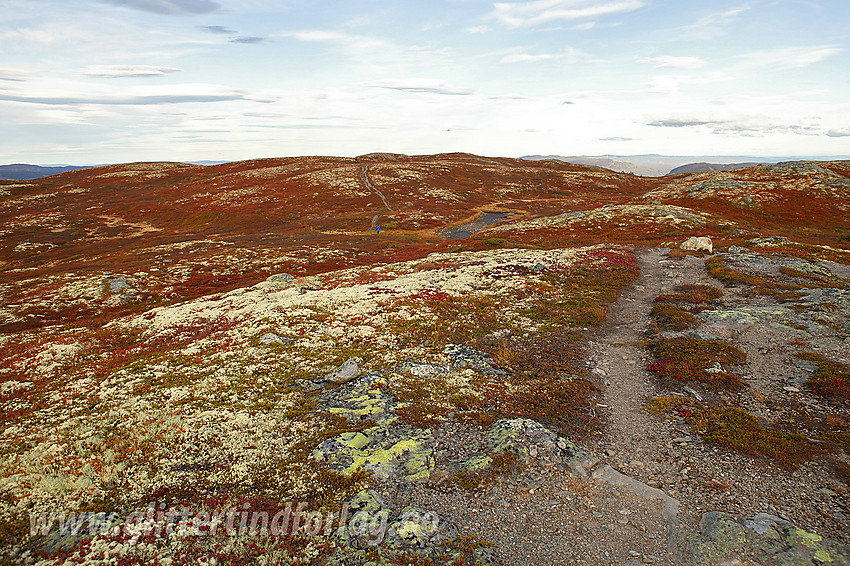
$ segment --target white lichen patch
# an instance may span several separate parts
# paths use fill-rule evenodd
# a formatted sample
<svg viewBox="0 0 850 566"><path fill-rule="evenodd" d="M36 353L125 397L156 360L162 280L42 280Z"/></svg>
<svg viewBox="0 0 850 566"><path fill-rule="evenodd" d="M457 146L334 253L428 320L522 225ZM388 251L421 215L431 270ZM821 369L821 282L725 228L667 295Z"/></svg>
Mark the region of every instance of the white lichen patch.
<svg viewBox="0 0 850 566"><path fill-rule="evenodd" d="M613 222L625 226L637 223L647 223L660 224L691 228L709 223L715 218L711 215L680 206L663 205L626 204L622 205L607 206L584 211L570 212L555 216L545 217L499 226L489 229L491 233L522 231L568 227L574 227Z"/></svg>
<svg viewBox="0 0 850 566"><path fill-rule="evenodd" d="M546 273L566 272L575 264L594 265L600 261L595 248L434 253L424 259L370 268L349 269L308 278L271 277L269 283L155 309L111 323L106 328L69 330L53 335L44 332L41 345L25 353L0 391L0 406L10 420L0 439L0 488L11 496L0 503L2 517L20 516L31 508L73 511L102 500L131 510L157 494L237 495L259 493L276 499L320 496L339 488L322 479L320 463L356 479L359 471L399 475L414 480L428 477L433 466L431 437L426 429L402 425L395 411L408 407L405 402L390 402L386 392L377 386L338 405L328 401L317 381L347 360L357 361L361 375L385 372L387 387L404 387L409 379L422 379L424 366L403 375L395 370L407 361L451 367L453 361L442 349L399 342L398 325L411 324L426 327L434 320L427 301L458 303L484 301L504 305L497 314L507 324L533 330L535 323L519 314L526 304L515 295L529 285L546 286ZM442 390L475 399L476 369L454 368L434 380ZM104 276L60 283L61 293L102 293ZM453 409L448 399L438 398L424 418L440 420ZM314 450L323 445L337 452L316 458ZM263 343L260 338L271 332L280 340ZM368 427L358 426L362 419L371 419Z"/></svg>

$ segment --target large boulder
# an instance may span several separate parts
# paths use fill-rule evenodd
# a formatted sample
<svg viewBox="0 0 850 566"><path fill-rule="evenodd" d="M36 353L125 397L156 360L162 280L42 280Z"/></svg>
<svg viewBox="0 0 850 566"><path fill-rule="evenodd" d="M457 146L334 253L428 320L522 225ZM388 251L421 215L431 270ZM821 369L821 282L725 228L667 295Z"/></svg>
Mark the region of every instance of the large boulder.
<svg viewBox="0 0 850 566"><path fill-rule="evenodd" d="M713 244L711 239L707 237L691 237L680 245L680 249L694 251L705 251L709 253L713 253Z"/></svg>

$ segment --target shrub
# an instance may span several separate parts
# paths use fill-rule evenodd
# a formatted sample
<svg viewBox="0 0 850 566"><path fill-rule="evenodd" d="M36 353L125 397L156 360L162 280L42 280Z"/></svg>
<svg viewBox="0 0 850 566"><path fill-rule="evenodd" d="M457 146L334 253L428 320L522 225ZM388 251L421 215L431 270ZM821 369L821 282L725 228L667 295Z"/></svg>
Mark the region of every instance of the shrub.
<svg viewBox="0 0 850 566"><path fill-rule="evenodd" d="M754 416L739 408L726 407L701 410L694 413L691 423L705 440L710 443L735 449L748 454L769 456L775 459L788 469L794 470L822 451L815 446L802 435L770 430L763 427Z"/></svg>
<svg viewBox="0 0 850 566"><path fill-rule="evenodd" d="M726 364L736 364L746 361L746 354L739 349L720 340L707 340L685 337L662 338L652 341L649 346L656 360L647 368L661 377L681 381L695 381L715 386L741 387L740 380L726 369L718 373L709 373L704 370L715 363Z"/></svg>
<svg viewBox="0 0 850 566"><path fill-rule="evenodd" d="M819 354L811 352L799 352L794 355L798 358L814 362L817 368L810 378L807 384L809 388L818 393L824 395L830 395L850 398L850 369L846 366L840 363L830 360Z"/></svg>
<svg viewBox="0 0 850 566"><path fill-rule="evenodd" d="M728 286L739 284L744 284L769 288L775 286L772 282L765 278L738 270L732 269L723 264L722 260L716 256L705 261L705 265L711 276Z"/></svg>
<svg viewBox="0 0 850 566"><path fill-rule="evenodd" d="M685 309L674 305L666 304L656 304L651 310L650 314L662 330L668 330L681 331L698 325L698 319Z"/></svg>
<svg viewBox="0 0 850 566"><path fill-rule="evenodd" d="M675 293L661 295L655 298L653 302L683 302L699 304L716 300L723 296L723 292L715 287L707 285L686 285L675 288Z"/></svg>

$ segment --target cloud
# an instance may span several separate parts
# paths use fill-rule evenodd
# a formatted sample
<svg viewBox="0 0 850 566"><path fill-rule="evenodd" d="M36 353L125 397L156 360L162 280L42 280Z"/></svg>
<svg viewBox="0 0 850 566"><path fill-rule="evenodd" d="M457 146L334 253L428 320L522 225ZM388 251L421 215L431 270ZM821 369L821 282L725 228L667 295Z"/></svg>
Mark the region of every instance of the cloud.
<svg viewBox="0 0 850 566"><path fill-rule="evenodd" d="M724 26L734 21L743 13L750 9L747 5L742 7L713 13L703 17L695 23L684 28L685 32L679 39L696 39L705 40L714 38L725 34Z"/></svg>
<svg viewBox="0 0 850 566"><path fill-rule="evenodd" d="M568 63L576 63L587 56L577 49L569 47L562 53L510 53L499 59L499 63L505 64L516 63L536 63L542 61L564 61Z"/></svg>
<svg viewBox="0 0 850 566"><path fill-rule="evenodd" d="M82 73L87 76L101 78L147 77L163 76L174 73L182 72L182 69L171 67L140 65L93 65L86 68Z"/></svg>
<svg viewBox="0 0 850 566"><path fill-rule="evenodd" d="M850 137L850 127L846 128L840 129L831 129L825 134L829 137L834 137L832 138L841 137Z"/></svg>
<svg viewBox="0 0 850 566"><path fill-rule="evenodd" d="M267 39L263 37L253 36L247 36L245 37L239 37L233 38L229 40L230 43L241 44L256 44L263 43Z"/></svg>
<svg viewBox="0 0 850 566"><path fill-rule="evenodd" d="M532 62L536 62L555 59L557 57L552 54L536 54L538 55L521 53L519 54L507 55L501 58L499 62L503 64Z"/></svg>
<svg viewBox="0 0 850 566"><path fill-rule="evenodd" d="M372 49L382 49L392 47L387 42L370 36L356 35L329 30L297 30L280 33L279 36L289 37L306 42L329 43L339 44L348 48L357 50Z"/></svg>
<svg viewBox="0 0 850 566"><path fill-rule="evenodd" d="M532 63L536 62L558 60L570 63L576 63L586 56L577 49L569 48L562 53L544 53L540 54L518 53L509 54L505 55L500 59L499 63L503 64L522 63Z"/></svg>
<svg viewBox="0 0 850 566"><path fill-rule="evenodd" d="M421 78L413 78L411 79L389 79L369 82L365 84L367 87L387 89L413 93L424 93L444 95L471 95L474 91L471 89L453 86L442 80Z"/></svg>
<svg viewBox="0 0 850 566"><path fill-rule="evenodd" d="M615 137L611 137L599 138L599 141L633 141L636 139L631 137L627 137L613 136Z"/></svg>
<svg viewBox="0 0 850 566"><path fill-rule="evenodd" d="M705 61L697 57L677 56L661 56L657 57L648 57L639 59L638 62L652 64L659 68L694 69L699 68L705 65Z"/></svg>
<svg viewBox="0 0 850 566"><path fill-rule="evenodd" d="M0 68L0 81L5 81L22 82L26 80L27 75L21 71L13 69L5 68Z"/></svg>
<svg viewBox="0 0 850 566"><path fill-rule="evenodd" d="M693 118L666 118L662 119L658 119L647 123L647 125L659 127L679 128L705 126L710 125L719 125L724 123L723 121L713 120L708 120Z"/></svg>
<svg viewBox="0 0 850 566"><path fill-rule="evenodd" d="M159 14L175 15L186 14L203 14L217 11L221 8L220 4L211 0L99 0L107 3Z"/></svg>
<svg viewBox="0 0 850 566"><path fill-rule="evenodd" d="M750 137L760 137L771 134L823 135L822 129L812 123L807 124L798 122L788 123L768 116L751 113L736 113L722 118L708 117L704 118L689 116L673 116L656 119L646 123L650 126L673 128L690 128L709 127L712 134L723 134Z"/></svg>
<svg viewBox="0 0 850 566"><path fill-rule="evenodd" d="M841 53L843 49L835 46L822 45L818 46L807 46L787 47L766 51L754 52L740 56L746 63L762 67L769 67L790 69L806 67Z"/></svg>
<svg viewBox="0 0 850 566"><path fill-rule="evenodd" d="M678 93L683 85L703 85L716 83L730 80L730 76L721 71L706 73L701 73L697 75L659 75L652 78L646 92L666 94L674 94Z"/></svg>
<svg viewBox="0 0 850 566"><path fill-rule="evenodd" d="M586 22L579 24L574 25L571 29L579 31L586 31L592 29L597 26L595 21L589 21L591 22Z"/></svg>
<svg viewBox="0 0 850 566"><path fill-rule="evenodd" d="M134 89L123 89L112 91L80 91L76 93L65 88L59 89L54 88L31 92L18 92L0 88L0 101L24 102L33 104L56 105L143 105L246 100L267 101L250 98L245 91L217 85L199 84L184 84L152 87L138 87Z"/></svg>
<svg viewBox="0 0 850 566"><path fill-rule="evenodd" d="M207 31L211 33L220 34L235 34L237 31L230 29L223 26L219 26L215 25L216 26L201 26L200 29Z"/></svg>
<svg viewBox="0 0 850 566"><path fill-rule="evenodd" d="M529 2L494 3L493 17L512 27L533 26L559 20L569 20L595 17L607 14L626 12L636 10L644 6L645 2L641 0L537 0Z"/></svg>
<svg viewBox="0 0 850 566"><path fill-rule="evenodd" d="M466 32L476 34L485 33L489 30L488 26L484 25L477 26L473 26L462 29Z"/></svg>

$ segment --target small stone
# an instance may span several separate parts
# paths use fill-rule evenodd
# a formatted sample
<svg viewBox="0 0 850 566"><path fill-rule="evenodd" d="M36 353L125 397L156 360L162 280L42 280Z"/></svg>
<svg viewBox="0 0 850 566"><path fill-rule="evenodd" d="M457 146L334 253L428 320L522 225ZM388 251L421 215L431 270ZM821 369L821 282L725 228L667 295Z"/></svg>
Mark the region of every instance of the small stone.
<svg viewBox="0 0 850 566"><path fill-rule="evenodd" d="M282 337L274 333L269 332L260 337L259 342L263 344L290 344L293 340L289 338Z"/></svg>
<svg viewBox="0 0 850 566"><path fill-rule="evenodd" d="M270 276L266 280L267 282L277 284L282 284L284 285L292 283L295 279L293 275L285 273L281 273Z"/></svg>
<svg viewBox="0 0 850 566"><path fill-rule="evenodd" d="M560 440L558 440L557 444L558 448L562 450L566 450L568 446L566 442L562 439Z"/></svg>
<svg viewBox="0 0 850 566"><path fill-rule="evenodd" d="M673 439L673 442L679 444L685 444L691 441L692 439L691 437L687 436L685 437L678 437Z"/></svg>
<svg viewBox="0 0 850 566"><path fill-rule="evenodd" d="M704 369L705 372L711 374L719 374L724 372L724 370L720 364L719 362L715 362L710 366L709 367Z"/></svg>
<svg viewBox="0 0 850 566"><path fill-rule="evenodd" d="M353 360L349 360L341 365L335 370L325 376L325 380L335 384L344 384L358 377L360 372L358 364Z"/></svg>
<svg viewBox="0 0 850 566"><path fill-rule="evenodd" d="M638 557L642 554L638 552L630 549L629 554L634 557Z"/></svg>

